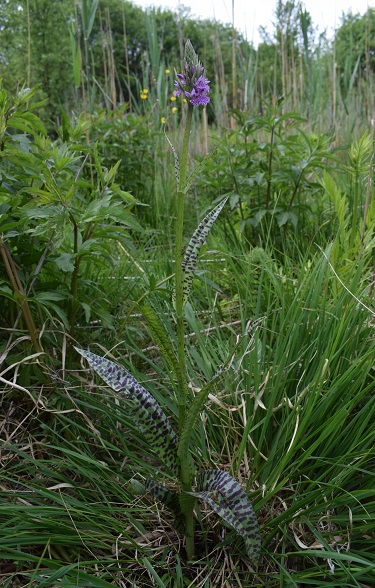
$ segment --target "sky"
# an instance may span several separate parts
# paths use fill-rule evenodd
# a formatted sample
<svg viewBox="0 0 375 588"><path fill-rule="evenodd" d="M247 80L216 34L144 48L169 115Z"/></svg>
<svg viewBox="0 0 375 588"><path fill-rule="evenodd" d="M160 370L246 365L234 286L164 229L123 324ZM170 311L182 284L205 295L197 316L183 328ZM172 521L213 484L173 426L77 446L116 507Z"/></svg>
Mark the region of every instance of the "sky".
<svg viewBox="0 0 375 588"><path fill-rule="evenodd" d="M273 29L272 24L274 12L277 0L234 0L235 27L243 33L246 38L257 46L260 40L258 30L259 26L263 26L271 32ZM339 26L342 13L347 13L351 8L353 13L364 13L368 6L375 9L375 0L304 0L304 5L312 17L313 25L318 27L320 33L326 29L331 34L335 27ZM134 4L144 8L153 6L164 7L177 11L179 4L190 7L192 16L215 19L224 23L232 23L232 0L132 0Z"/></svg>

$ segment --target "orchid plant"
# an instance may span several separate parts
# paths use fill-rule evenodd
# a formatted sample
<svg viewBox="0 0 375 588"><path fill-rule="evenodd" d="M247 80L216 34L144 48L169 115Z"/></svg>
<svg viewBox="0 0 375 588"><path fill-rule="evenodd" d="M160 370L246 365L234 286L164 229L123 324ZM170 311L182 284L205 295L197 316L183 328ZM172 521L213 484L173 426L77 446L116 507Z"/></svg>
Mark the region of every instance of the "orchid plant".
<svg viewBox="0 0 375 588"><path fill-rule="evenodd" d="M252 561L257 561L260 553L260 539L257 519L251 504L244 490L228 473L220 470L203 470L197 475L191 452L191 436L212 387L219 380L222 367L192 400L189 393L185 355L184 307L191 292L194 274L200 251L214 223L224 206L226 199L220 202L202 221L193 234L184 254L182 252L185 196L200 169L199 164L188 177L187 168L189 139L194 108L209 103L209 80L205 77L204 69L188 39L185 46L184 73L176 73L175 96L184 96L187 103L187 113L180 157L167 136L174 155L177 186L177 207L175 257L175 288L173 296L177 333L177 352L175 352L166 330L157 314L151 305L143 305L139 308L175 378L178 404L178 433L175 432L163 410L151 394L123 368L105 358L80 349L76 349L106 383L115 391L126 395L132 404L133 416L166 474L163 484L160 480L147 479L142 490L149 492L168 507L174 515L176 528L185 534L187 558L191 561L195 556L194 536L196 499L203 500L244 538L247 554ZM178 492L167 487L167 478L177 481L179 488Z"/></svg>

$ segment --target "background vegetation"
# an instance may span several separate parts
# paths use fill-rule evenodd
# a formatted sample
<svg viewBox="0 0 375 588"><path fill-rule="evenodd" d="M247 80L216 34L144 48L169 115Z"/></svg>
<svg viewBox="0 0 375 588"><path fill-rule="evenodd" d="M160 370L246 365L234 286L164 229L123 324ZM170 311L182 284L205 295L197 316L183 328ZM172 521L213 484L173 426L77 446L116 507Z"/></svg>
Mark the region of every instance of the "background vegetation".
<svg viewBox="0 0 375 588"><path fill-rule="evenodd" d="M365 587L374 585L374 351L373 318L375 209L372 184L373 152L375 10L344 16L333 40L317 34L302 2L275 2L275 27L256 49L229 25L193 20L185 7L178 14L160 10L145 12L131 3L118 0L7 0L0 5L0 362L0 579L4 587L93 586L336 586ZM211 81L211 103L194 116L191 144L191 168L211 152L186 198L186 241L206 213L227 195L229 200L202 254L191 300L185 311L187 367L192 397L230 357L229 364L196 428L196 462L203 467L221 467L239 480L251 499L261 527L262 557L257 568L252 568L236 535L203 506L198 516L206 522L198 532L200 560L187 566L181 537L174 531L167 511L158 508L150 496L134 496L130 480L156 476L157 467L133 421L131 412L81 364L73 343L119 361L157 398L173 423L177 412L168 371L134 303L143 299L153 306L175 340L166 317L171 317L175 199L173 160L163 129L178 148L185 105L173 99L174 67L179 71L185 38L190 37Z"/></svg>

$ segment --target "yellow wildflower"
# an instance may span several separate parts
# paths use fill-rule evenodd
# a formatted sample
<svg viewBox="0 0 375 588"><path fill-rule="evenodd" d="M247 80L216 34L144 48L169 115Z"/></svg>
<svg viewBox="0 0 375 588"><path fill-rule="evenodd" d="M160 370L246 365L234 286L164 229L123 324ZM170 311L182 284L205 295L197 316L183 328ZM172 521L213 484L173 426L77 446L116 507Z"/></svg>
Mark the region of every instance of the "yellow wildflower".
<svg viewBox="0 0 375 588"><path fill-rule="evenodd" d="M169 74L170 72L169 68L168 70L167 68L165 71L165 74Z"/></svg>
<svg viewBox="0 0 375 588"><path fill-rule="evenodd" d="M170 98L171 101L176 101L176 98L173 94Z"/></svg>
<svg viewBox="0 0 375 588"><path fill-rule="evenodd" d="M177 107L173 107L172 109L172 113L175 114L178 110L178 108Z"/></svg>
<svg viewBox="0 0 375 588"><path fill-rule="evenodd" d="M183 101L185 104L187 102L186 98L184 98Z"/></svg>
<svg viewBox="0 0 375 588"><path fill-rule="evenodd" d="M161 119L161 123L164 124L165 124L166 120L165 117L162 117Z"/></svg>
<svg viewBox="0 0 375 588"><path fill-rule="evenodd" d="M146 88L142 90L143 93L148 94L148 89Z"/></svg>

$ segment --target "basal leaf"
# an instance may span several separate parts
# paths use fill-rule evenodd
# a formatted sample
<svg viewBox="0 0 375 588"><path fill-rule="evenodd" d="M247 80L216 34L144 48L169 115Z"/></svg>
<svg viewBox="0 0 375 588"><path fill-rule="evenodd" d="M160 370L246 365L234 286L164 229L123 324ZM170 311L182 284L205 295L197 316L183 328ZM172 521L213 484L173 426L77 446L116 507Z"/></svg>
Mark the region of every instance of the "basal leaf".
<svg viewBox="0 0 375 588"><path fill-rule="evenodd" d="M233 479L230 475L223 471L217 470L205 470L200 475L197 484L197 491L190 494L207 502L218 515L235 529L244 539L248 555L251 560L255 562L258 560L261 548L259 528L256 516L252 506L246 494L238 482Z"/></svg>
<svg viewBox="0 0 375 588"><path fill-rule="evenodd" d="M214 223L224 206L228 198L227 197L218 205L203 219L194 232L189 243L182 261L183 281L183 291L184 301L184 306L190 293L199 254L202 247L205 242L210 231Z"/></svg>
<svg viewBox="0 0 375 588"><path fill-rule="evenodd" d="M132 416L147 440L150 446L163 464L176 476L178 475L177 448L176 436L166 416L153 396L130 374L122 367L107 359L87 351L75 348L81 355L86 358L89 364L110 387L117 392L121 392L127 396L132 403L133 412Z"/></svg>

